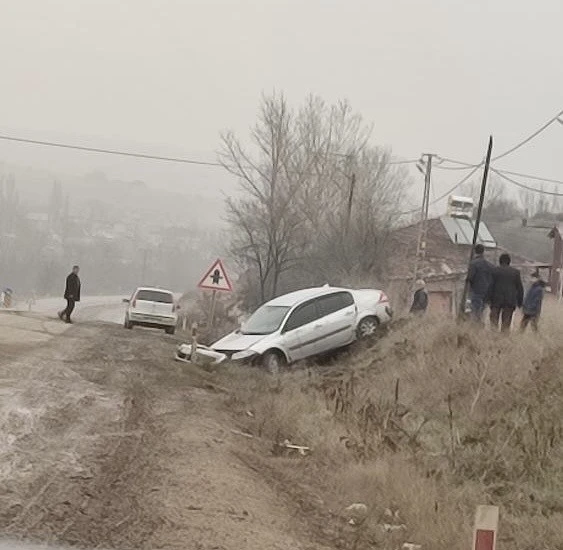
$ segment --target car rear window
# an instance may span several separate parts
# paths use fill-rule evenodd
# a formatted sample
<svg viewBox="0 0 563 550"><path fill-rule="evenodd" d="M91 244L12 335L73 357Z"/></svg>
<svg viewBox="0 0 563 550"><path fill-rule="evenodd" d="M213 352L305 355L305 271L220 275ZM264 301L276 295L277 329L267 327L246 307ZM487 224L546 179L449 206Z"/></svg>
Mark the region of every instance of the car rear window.
<svg viewBox="0 0 563 550"><path fill-rule="evenodd" d="M162 292L150 290L139 290L136 297L137 300L155 302L170 304L174 303L172 294L166 292Z"/></svg>

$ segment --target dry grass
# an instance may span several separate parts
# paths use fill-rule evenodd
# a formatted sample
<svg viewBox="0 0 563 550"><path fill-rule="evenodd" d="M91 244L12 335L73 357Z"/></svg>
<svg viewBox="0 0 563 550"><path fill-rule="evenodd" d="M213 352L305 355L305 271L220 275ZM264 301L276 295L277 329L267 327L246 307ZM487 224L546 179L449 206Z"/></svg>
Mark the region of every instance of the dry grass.
<svg viewBox="0 0 563 550"><path fill-rule="evenodd" d="M372 348L342 359L335 366L300 369L274 380L255 370L231 369L223 375L224 383L234 389L229 406L240 413L242 426L259 438L253 450L265 474L283 480L289 494L301 488L301 505L305 493L311 501L303 513L311 516L311 527L323 540L343 549L398 548L405 542L422 544L424 548L443 549L468 548L475 505L488 503L501 506L500 545L517 550L563 549L563 398L562 343L563 321L555 305L546 308L540 335L514 333L507 337L432 318L423 324L413 322L395 331ZM309 459L270 458L266 452L270 443L286 440L313 448ZM361 526L351 527L342 518L341 510L355 501L369 506L369 517Z"/></svg>

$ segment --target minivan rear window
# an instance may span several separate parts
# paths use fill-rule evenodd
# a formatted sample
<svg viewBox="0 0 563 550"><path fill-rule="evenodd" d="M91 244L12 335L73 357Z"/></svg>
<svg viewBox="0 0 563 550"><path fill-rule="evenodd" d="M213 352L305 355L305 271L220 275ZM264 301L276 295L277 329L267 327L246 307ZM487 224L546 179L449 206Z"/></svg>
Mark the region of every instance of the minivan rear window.
<svg viewBox="0 0 563 550"><path fill-rule="evenodd" d="M172 294L166 292L162 292L150 290L140 290L137 294L136 299L142 301L156 302L168 304L173 304L173 298Z"/></svg>

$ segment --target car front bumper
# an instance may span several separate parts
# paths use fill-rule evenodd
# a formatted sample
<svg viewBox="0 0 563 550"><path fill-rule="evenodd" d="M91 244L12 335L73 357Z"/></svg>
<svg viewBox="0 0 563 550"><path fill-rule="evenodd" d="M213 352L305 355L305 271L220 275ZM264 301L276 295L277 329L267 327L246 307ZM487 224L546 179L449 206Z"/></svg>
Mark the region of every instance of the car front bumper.
<svg viewBox="0 0 563 550"><path fill-rule="evenodd" d="M206 364L219 364L223 362L227 359L226 355L215 351L205 346L197 345L196 362ZM182 344L177 348L175 358L178 361L187 363L191 363L191 351L192 347L191 344Z"/></svg>

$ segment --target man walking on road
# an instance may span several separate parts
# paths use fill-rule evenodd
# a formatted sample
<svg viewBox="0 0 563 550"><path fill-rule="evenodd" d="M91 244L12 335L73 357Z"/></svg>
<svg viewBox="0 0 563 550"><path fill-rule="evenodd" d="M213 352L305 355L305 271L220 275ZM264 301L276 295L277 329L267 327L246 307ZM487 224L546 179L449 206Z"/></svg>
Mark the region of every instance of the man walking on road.
<svg viewBox="0 0 563 550"><path fill-rule="evenodd" d="M538 324L542 306L546 283L540 277L538 273L532 274L533 282L524 299L523 306L523 317L521 323L522 332L526 330L527 326L531 323L533 331L538 332Z"/></svg>
<svg viewBox="0 0 563 550"><path fill-rule="evenodd" d="M499 326L499 318L501 321L501 328L502 332L506 332L510 331L514 312L516 308L522 307L524 290L520 273L517 269L510 266L511 258L509 254L503 252L499 259L499 266L494 269L492 273L492 282L490 292L490 296L491 312L490 316L491 326L494 330L498 330Z"/></svg>
<svg viewBox="0 0 563 550"><path fill-rule="evenodd" d="M80 302L81 282L78 274L80 270L76 264L73 268L71 273L67 276L64 297L67 301L67 307L58 313L59 318L67 323L72 323L71 319L71 315L75 307L76 302Z"/></svg>
<svg viewBox="0 0 563 550"><path fill-rule="evenodd" d="M480 324L483 322L483 315L486 301L488 297L492 279L493 265L484 258L485 247L481 244L477 244L474 251L475 255L470 264L467 279L469 285L471 306L471 314L474 321Z"/></svg>

